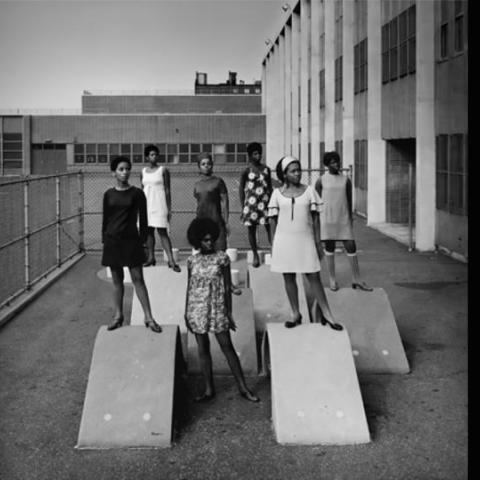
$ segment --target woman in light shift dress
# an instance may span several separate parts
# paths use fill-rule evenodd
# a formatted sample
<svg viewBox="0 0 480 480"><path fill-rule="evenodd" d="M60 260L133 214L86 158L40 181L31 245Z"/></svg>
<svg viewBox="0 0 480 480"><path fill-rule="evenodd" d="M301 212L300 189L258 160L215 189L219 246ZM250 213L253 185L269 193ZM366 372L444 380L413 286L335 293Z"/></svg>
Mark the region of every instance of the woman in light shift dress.
<svg viewBox="0 0 480 480"><path fill-rule="evenodd" d="M176 263L173 256L172 247L168 231L171 213L170 177L168 169L158 165L159 149L154 145L149 145L145 147L144 155L149 166L142 170L141 180L147 201L148 225L148 232L146 244L148 252L148 256L144 266L156 265L154 249L155 249L155 229L157 230L164 250L168 258L168 267L177 272L182 271Z"/></svg>
<svg viewBox="0 0 480 480"><path fill-rule="evenodd" d="M374 290L361 279L355 240L353 234L352 195L352 185L350 179L342 174L340 168L340 156L336 151L324 153L323 161L328 170L316 182L315 189L322 198L324 205L321 215L321 237L325 247L325 253L329 275L330 289L335 292L339 289L335 273L335 247L336 241L342 241L352 270L352 288L367 291Z"/></svg>
<svg viewBox="0 0 480 480"><path fill-rule="evenodd" d="M327 301L320 277L320 261L323 255L323 250L320 239L320 233L319 212L321 208L321 199L313 188L301 183L301 168L299 160L294 157L288 156L281 159L276 168L277 176L283 185L273 191L268 207L268 213L272 223L273 239L271 265L271 271L283 274L286 292L292 311L292 321L285 321L285 327L291 328L301 324L302 318L299 310L298 289L296 281L296 273L302 273L308 286L308 290L312 293L320 308L322 313L320 320L323 325L327 324L335 330L343 330L342 326L335 322Z"/></svg>

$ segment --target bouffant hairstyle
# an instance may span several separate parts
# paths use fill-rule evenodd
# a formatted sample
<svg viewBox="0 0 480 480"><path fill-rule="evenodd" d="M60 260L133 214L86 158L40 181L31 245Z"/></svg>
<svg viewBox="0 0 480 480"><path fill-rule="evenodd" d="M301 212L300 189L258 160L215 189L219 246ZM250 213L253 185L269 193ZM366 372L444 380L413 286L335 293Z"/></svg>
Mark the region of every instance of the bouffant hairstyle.
<svg viewBox="0 0 480 480"><path fill-rule="evenodd" d="M127 157L123 156L119 156L113 158L110 163L110 168L113 173L117 168L118 166L121 162L125 162L129 164L131 169L132 165L132 163L130 159Z"/></svg>
<svg viewBox="0 0 480 480"><path fill-rule="evenodd" d="M282 163L285 157L282 157L278 162L276 166L276 174L279 181L283 184L285 181L285 173L286 169L283 168ZM297 163L301 164L299 160L295 160L295 162L291 161L287 166L287 167L292 163Z"/></svg>
<svg viewBox="0 0 480 480"><path fill-rule="evenodd" d="M196 217L190 224L187 230L187 238L189 243L196 249L200 248L202 239L208 234L210 234L214 243L218 238L220 233L220 229L217 223L213 220L209 218L203 217Z"/></svg>
<svg viewBox="0 0 480 480"><path fill-rule="evenodd" d="M211 153L206 152L202 152L198 154L197 159L197 164L200 165L201 160L205 159L203 158L207 158L209 159L213 162Z"/></svg>
<svg viewBox="0 0 480 480"><path fill-rule="evenodd" d="M262 147L260 143L256 142L251 142L253 143L248 144L247 148L247 152L248 156L250 156L256 151L262 154Z"/></svg>
<svg viewBox="0 0 480 480"><path fill-rule="evenodd" d="M336 160L340 163L340 155L335 151L328 151L330 152L325 152L323 156L323 164L328 167L331 161Z"/></svg>
<svg viewBox="0 0 480 480"><path fill-rule="evenodd" d="M151 151L155 151L158 155L159 153L159 148L155 145L151 144L144 147L144 157L148 157Z"/></svg>

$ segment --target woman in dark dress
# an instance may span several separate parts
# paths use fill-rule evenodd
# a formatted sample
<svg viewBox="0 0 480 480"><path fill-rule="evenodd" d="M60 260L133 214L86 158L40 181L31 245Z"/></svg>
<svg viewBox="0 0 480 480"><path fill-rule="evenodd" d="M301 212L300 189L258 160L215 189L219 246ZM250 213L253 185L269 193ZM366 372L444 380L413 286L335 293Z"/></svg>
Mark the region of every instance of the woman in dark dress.
<svg viewBox="0 0 480 480"><path fill-rule="evenodd" d="M131 162L127 157L116 157L111 162L110 167L116 181L116 185L105 192L103 200L102 237L103 248L102 265L110 267L114 288L114 305L115 311L113 323L108 326L108 330L113 330L122 326L124 320L123 311L124 283L124 266L129 267L131 279L145 315L144 323L146 327L157 333L162 331L161 327L155 321L152 315L148 293L144 280L142 266L145 259L143 245L146 241L148 224L147 219L146 198L142 190L128 183L132 167ZM137 219L139 224L139 230L137 226Z"/></svg>
<svg viewBox="0 0 480 480"><path fill-rule="evenodd" d="M219 236L215 244L216 250L226 251L227 245L227 236L229 233L228 219L229 213L229 201L227 188L224 181L219 177L213 175L213 161L210 153L200 153L198 157L198 166L200 175L200 179L194 184L194 196L197 201L197 208L196 217L210 218L218 225L220 232Z"/></svg>

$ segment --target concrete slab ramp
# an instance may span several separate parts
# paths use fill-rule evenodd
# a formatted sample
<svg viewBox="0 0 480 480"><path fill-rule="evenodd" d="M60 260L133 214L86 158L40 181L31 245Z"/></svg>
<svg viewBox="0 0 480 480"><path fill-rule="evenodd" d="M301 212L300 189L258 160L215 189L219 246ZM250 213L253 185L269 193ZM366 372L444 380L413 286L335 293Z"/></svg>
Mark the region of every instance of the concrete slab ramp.
<svg viewBox="0 0 480 480"><path fill-rule="evenodd" d="M181 346L177 325L163 325L163 333L155 333L146 328L128 326L112 331L107 331L105 325L100 328L95 342L76 449L107 449L127 447L136 448L161 448L170 446L172 435L173 406L175 374L181 367Z"/></svg>
<svg viewBox="0 0 480 480"><path fill-rule="evenodd" d="M272 410L272 420L277 442L284 444L304 444L339 445L369 443L370 437L367 422L347 331L338 332L318 324L308 324L299 326L293 329L286 329L282 324L268 323L263 346L264 356L271 372Z"/></svg>
<svg viewBox="0 0 480 480"><path fill-rule="evenodd" d="M350 337L356 367L358 372L365 373L409 373L410 369L389 299L384 289L375 287L371 293L347 288L342 288L335 293L326 288L327 298L332 312L347 329Z"/></svg>
<svg viewBox="0 0 480 480"><path fill-rule="evenodd" d="M251 289L245 288L240 296L232 295L232 314L237 327L236 331L231 331L232 342L240 360L245 375L258 375L258 361L255 330L253 311L253 298ZM231 371L214 335L210 334L210 340L213 369L214 374L231 374ZM200 369L198 357L197 346L194 334L188 332L188 369L189 373L199 373Z"/></svg>
<svg viewBox="0 0 480 480"><path fill-rule="evenodd" d="M154 317L158 323L174 324L178 325L182 333L186 333L184 318L187 278L187 270L184 265L181 272L175 272L166 266L152 266L143 269L145 282L148 290L152 312ZM138 297L134 291L132 303L131 325L143 325L144 315Z"/></svg>

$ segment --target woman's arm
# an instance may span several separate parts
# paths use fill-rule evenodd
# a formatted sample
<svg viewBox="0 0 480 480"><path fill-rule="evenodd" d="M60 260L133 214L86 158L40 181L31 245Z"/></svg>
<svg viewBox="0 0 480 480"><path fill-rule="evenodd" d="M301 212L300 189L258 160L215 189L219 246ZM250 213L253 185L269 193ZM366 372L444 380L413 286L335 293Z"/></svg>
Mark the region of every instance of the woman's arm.
<svg viewBox="0 0 480 480"><path fill-rule="evenodd" d="M167 219L170 223L171 215L171 197L170 178L170 174L168 169L164 167L163 170L163 177L165 193L167 209Z"/></svg>
<svg viewBox="0 0 480 480"><path fill-rule="evenodd" d="M227 317L228 317L232 330L237 330L232 316L232 292L231 294L232 289L231 274L230 262L229 261L221 267L222 269L224 281L225 296L224 297L225 304Z"/></svg>
<svg viewBox="0 0 480 480"><path fill-rule="evenodd" d="M353 220L353 216L352 197L352 185L351 181L347 176L346 187L346 195L350 220L352 221Z"/></svg>
<svg viewBox="0 0 480 480"><path fill-rule="evenodd" d="M319 213L315 211L311 211L313 223L314 240L318 256L320 260L322 260L324 256L324 252L323 247L321 241L321 225L319 217Z"/></svg>
<svg viewBox="0 0 480 480"><path fill-rule="evenodd" d="M104 243L106 230L108 219L108 209L107 196L107 192L105 192L103 197L102 216L102 229L101 233L102 243Z"/></svg>
<svg viewBox="0 0 480 480"><path fill-rule="evenodd" d="M224 221L225 225L228 225L229 215L229 204L228 191L223 179L219 178L220 198L221 215Z"/></svg>
<svg viewBox="0 0 480 480"><path fill-rule="evenodd" d="M147 204L146 197L142 190L138 189L137 202L139 221L139 232L142 243L145 243L147 238L148 232Z"/></svg>
<svg viewBox="0 0 480 480"><path fill-rule="evenodd" d="M191 266L187 261L187 283L185 299L185 307L184 316L185 324L188 330L193 333L190 327L187 318L188 320L187 314L188 310L189 294L190 285L191 273Z"/></svg>
<svg viewBox="0 0 480 480"><path fill-rule="evenodd" d="M239 191L239 197L241 208L243 209L245 201L245 183L246 183L249 170L245 169L242 174L240 178Z"/></svg>
<svg viewBox="0 0 480 480"><path fill-rule="evenodd" d="M269 197L270 196L273 190L271 175L271 170L267 165L266 169L267 171L266 180L268 192Z"/></svg>

